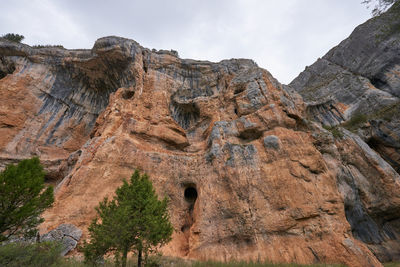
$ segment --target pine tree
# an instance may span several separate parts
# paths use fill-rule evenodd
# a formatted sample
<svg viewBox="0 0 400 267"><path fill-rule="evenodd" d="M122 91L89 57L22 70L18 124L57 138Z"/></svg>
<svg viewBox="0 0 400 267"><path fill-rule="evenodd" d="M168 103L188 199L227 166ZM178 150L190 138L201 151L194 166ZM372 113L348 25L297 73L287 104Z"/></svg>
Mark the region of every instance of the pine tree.
<svg viewBox="0 0 400 267"><path fill-rule="evenodd" d="M146 255L155 247L165 244L171 239L173 229L169 219L169 215L167 209L167 197L160 201L157 196L151 182L146 174L141 175L137 169L132 176L129 184L125 179L122 186L117 188L115 197L110 201L106 198L102 201L96 209L98 216L92 223L89 228L90 238L90 242L84 245L85 261L88 263L94 263L105 254L110 252L114 253L117 265L121 261L121 266L126 266L128 251L135 251L138 256L138 266L141 266L143 254Z"/></svg>
<svg viewBox="0 0 400 267"><path fill-rule="evenodd" d="M46 209L51 206L54 200L52 187L45 187L44 180L45 173L38 158L34 157L35 158L23 160L16 165L8 165L3 172L0 173L0 241L8 240L12 236L19 236L27 238L34 237L37 232L37 225L44 221L39 215Z"/></svg>

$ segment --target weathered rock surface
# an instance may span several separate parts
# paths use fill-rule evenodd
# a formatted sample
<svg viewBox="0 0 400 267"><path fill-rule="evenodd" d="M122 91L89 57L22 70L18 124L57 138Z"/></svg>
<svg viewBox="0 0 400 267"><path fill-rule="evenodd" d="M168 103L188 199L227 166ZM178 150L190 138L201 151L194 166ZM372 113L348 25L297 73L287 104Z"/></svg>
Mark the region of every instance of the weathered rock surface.
<svg viewBox="0 0 400 267"><path fill-rule="evenodd" d="M112 195L116 188L138 168L149 174L159 195L169 197L171 218L175 230L172 241L162 250L168 255L198 259L228 260L232 259L306 263L321 262L336 262L356 266L382 266L371 251L378 255L387 255L383 248L395 250L398 245L396 220L389 221L390 214L395 214L399 206L399 174L359 138L346 131L341 141L315 123L306 120L306 108L301 97L290 87L282 85L252 61L243 59L224 60L218 63L180 59L175 52L149 50L129 39L108 37L97 40L92 50L33 49L25 45L0 41L0 65L1 133L0 149L2 165L33 155L39 155L50 172L50 178L63 178L58 185L55 205L44 214L46 220L40 229L45 232L65 223L73 224L83 230L83 237L87 239L87 227L95 215L94 207L106 196ZM386 242L379 247L369 239Z"/></svg>
<svg viewBox="0 0 400 267"><path fill-rule="evenodd" d="M344 130L344 137L336 140L335 148L327 146L327 141L323 147L327 154L320 150L331 169L335 170L340 191L344 197L346 216L351 225L354 236L368 245L377 257L382 261L399 260L400 256L399 238L400 228L399 222L400 214L398 203L398 188L400 168L400 32L400 2L397 2L387 13L369 20L355 29L350 36L299 75L290 85L302 95L306 103L308 117L327 126L334 126L344 122L344 126L354 131L357 135L352 134Z"/></svg>
<svg viewBox="0 0 400 267"><path fill-rule="evenodd" d="M45 234L40 237L40 241L42 242L47 241L54 241L59 242L62 244L62 248L61 255L63 256L67 254L67 253L75 248L78 242L82 235L82 231L78 228L75 226L71 224L60 224L56 229L52 230Z"/></svg>
<svg viewBox="0 0 400 267"><path fill-rule="evenodd" d="M350 36L328 52L324 57L318 60L312 65L306 68L290 85L302 95L307 104L307 108L312 118L326 125L335 125L358 113L367 114L372 114L385 107L399 102L400 92L400 4L396 3L389 11L378 17L373 18L356 28Z"/></svg>
<svg viewBox="0 0 400 267"><path fill-rule="evenodd" d="M1 168L5 163L14 162L35 155L39 155L48 172L48 178L56 180L64 177L75 163L76 157L69 155L80 149L87 140L97 118L99 114L107 106L110 93L122 86L134 86L134 78L128 65L132 61L131 52L121 42L121 47L113 50L112 46L102 47L102 42L98 42L92 50L70 50L51 48L33 49L26 45L6 41L2 40L0 44L0 108L0 150Z"/></svg>

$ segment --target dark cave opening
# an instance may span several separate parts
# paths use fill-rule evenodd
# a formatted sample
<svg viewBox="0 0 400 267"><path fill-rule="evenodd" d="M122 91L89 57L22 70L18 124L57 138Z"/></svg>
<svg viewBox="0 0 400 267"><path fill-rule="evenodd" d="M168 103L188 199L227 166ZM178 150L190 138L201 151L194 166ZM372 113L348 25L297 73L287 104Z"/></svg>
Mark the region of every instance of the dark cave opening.
<svg viewBox="0 0 400 267"><path fill-rule="evenodd" d="M258 139L262 136L263 132L257 129L249 129L240 133L238 137L243 140L249 142Z"/></svg>
<svg viewBox="0 0 400 267"><path fill-rule="evenodd" d="M1 57L0 58L0 79L2 79L8 75L8 74L12 74L16 69L14 63L12 62L10 62Z"/></svg>
<svg viewBox="0 0 400 267"><path fill-rule="evenodd" d="M196 201L198 194L196 188L192 186L188 186L185 190L184 192L184 196L186 201L192 204L193 203Z"/></svg>
<svg viewBox="0 0 400 267"><path fill-rule="evenodd" d="M234 92L235 95L240 93L246 90L247 83L238 83L240 84L236 84Z"/></svg>
<svg viewBox="0 0 400 267"><path fill-rule="evenodd" d="M374 77L370 79L371 84L375 86L376 88L381 89L381 88L386 86L387 85L386 81L383 80L379 77Z"/></svg>
<svg viewBox="0 0 400 267"><path fill-rule="evenodd" d="M122 98L126 100L129 99L130 99L134 96L135 92L136 91L130 90L124 90L122 93Z"/></svg>
<svg viewBox="0 0 400 267"><path fill-rule="evenodd" d="M196 187L196 185L192 183L188 184L183 184L184 188L184 198L186 202L184 209L187 211L181 215L183 215L182 220L182 225L180 229L183 234L186 241L184 245L182 247L182 251L183 255L188 255L188 254L190 250L190 237L192 233L191 228L195 222L196 218L195 204L198 197L198 193Z"/></svg>

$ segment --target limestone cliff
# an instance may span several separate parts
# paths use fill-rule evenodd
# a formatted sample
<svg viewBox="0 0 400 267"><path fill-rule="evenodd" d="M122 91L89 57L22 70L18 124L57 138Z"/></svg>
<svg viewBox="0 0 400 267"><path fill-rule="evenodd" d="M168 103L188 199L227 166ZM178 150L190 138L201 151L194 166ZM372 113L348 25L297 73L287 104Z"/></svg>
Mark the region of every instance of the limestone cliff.
<svg viewBox="0 0 400 267"><path fill-rule="evenodd" d="M46 212L42 231L51 230L64 223L72 223L83 230L83 235L87 238L87 227L95 213L94 208L105 196L109 196L137 167L149 174L159 195L170 198L170 214L175 230L172 241L162 250L167 255L205 260L251 259L301 263L324 262L344 263L353 266L382 266L372 252L379 256L384 247L367 246L370 240L359 236L369 237L375 243L384 241L393 256L398 251L397 212L400 206L400 177L393 168L356 135L345 130L340 141L317 123L308 120L303 100L291 87L282 85L252 61L244 59L225 60L218 63L181 59L172 51L152 51L131 40L117 37L107 37L97 40L92 50L70 50L51 48L34 49L28 46L0 40L0 95L1 103L0 126L0 152L2 165L36 154L46 163L49 181L58 182L55 206ZM361 225L364 232L354 231L354 225ZM366 214L381 215L381 222ZM374 224L364 218L372 219L377 228L367 228Z"/></svg>
<svg viewBox="0 0 400 267"><path fill-rule="evenodd" d="M370 156L375 158L384 165L380 167L389 170L391 164L393 175L398 177L394 170L400 173L400 14L400 2L396 2L389 11L378 17L373 18L356 28L352 34L311 66L306 68L290 85L302 95L306 104L307 116L311 119L319 122L336 131L342 131L337 125L341 125L357 134L353 138L357 143L361 143ZM400 212L397 205L393 205L391 195L398 182L397 178L390 183L382 181L382 172L374 173L369 166L361 166L360 152L356 150L349 151L346 143L339 135L335 141L338 147L345 149L340 153L343 160L338 164L340 171L337 175L340 190L345 199L346 215L347 219L351 225L354 236L358 239L366 243L379 259L386 261L400 258L399 242L400 230L399 226ZM375 183L379 183L367 190L366 184L370 186ZM359 170L354 172L354 166ZM343 182L348 185L342 187ZM346 137L351 133L347 132ZM376 194L385 194L380 196Z"/></svg>

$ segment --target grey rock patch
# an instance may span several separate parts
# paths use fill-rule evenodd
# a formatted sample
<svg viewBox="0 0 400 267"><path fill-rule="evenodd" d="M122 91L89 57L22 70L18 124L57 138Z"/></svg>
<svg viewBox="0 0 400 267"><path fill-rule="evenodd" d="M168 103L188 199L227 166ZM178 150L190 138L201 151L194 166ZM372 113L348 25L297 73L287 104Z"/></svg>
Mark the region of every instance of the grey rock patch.
<svg viewBox="0 0 400 267"><path fill-rule="evenodd" d="M217 158L220 154L220 145L216 143L213 143L209 152L205 155L207 162L211 162L213 159Z"/></svg>
<svg viewBox="0 0 400 267"><path fill-rule="evenodd" d="M71 224L61 224L55 229L41 236L40 240L41 242L46 241L56 241L61 243L62 244L62 248L61 255L64 256L70 251L74 249L82 235L82 230Z"/></svg>
<svg viewBox="0 0 400 267"><path fill-rule="evenodd" d="M270 136L266 136L263 141L266 148L278 150L280 148L279 139L277 136L273 135L268 135Z"/></svg>
<svg viewBox="0 0 400 267"><path fill-rule="evenodd" d="M222 149L222 150L226 152L230 155L229 156L225 164L227 166L233 167L238 166L243 166L247 165L250 166L254 166L256 161L257 154L257 150L255 146L251 144L249 145L234 144L227 142Z"/></svg>

